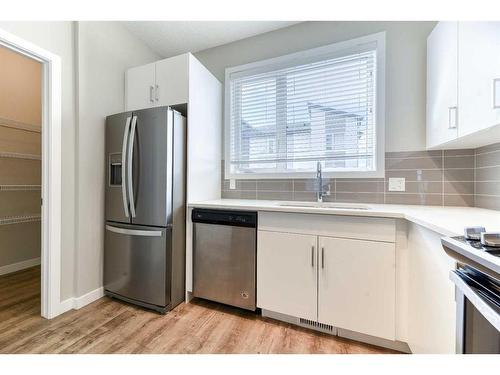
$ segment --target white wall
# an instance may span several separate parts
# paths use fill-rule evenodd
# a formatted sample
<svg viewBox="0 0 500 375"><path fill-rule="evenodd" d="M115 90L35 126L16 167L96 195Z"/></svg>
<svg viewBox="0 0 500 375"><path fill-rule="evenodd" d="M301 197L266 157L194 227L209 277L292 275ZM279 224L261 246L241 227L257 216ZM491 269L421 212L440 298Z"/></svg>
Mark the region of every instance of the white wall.
<svg viewBox="0 0 500 375"><path fill-rule="evenodd" d="M61 57L62 65L62 194L62 250L61 299L63 300L73 296L73 283L75 247L75 153L75 80L74 55L74 22L5 22L0 22L0 28L29 41Z"/></svg>
<svg viewBox="0 0 500 375"><path fill-rule="evenodd" d="M78 22L77 28L78 62L78 97L77 168L77 244L75 278L75 295L80 296L102 286L102 277L104 230L104 202L105 168L104 142L105 130L105 116L124 111L124 72L129 68L158 60L160 57L116 22Z"/></svg>
<svg viewBox="0 0 500 375"><path fill-rule="evenodd" d="M223 83L225 67L243 64L333 43L381 31L386 31L386 138L386 151L425 150L425 102L426 80L426 39L436 22L354 22L306 22L196 53L195 56Z"/></svg>

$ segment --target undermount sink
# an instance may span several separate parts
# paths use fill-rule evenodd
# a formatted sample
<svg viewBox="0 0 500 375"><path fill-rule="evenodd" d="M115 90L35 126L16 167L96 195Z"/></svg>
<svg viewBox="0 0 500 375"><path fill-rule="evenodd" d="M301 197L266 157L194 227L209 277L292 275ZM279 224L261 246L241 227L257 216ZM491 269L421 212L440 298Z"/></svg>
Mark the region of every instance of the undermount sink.
<svg viewBox="0 0 500 375"><path fill-rule="evenodd" d="M330 203L322 202L324 203L314 202L286 202L284 203L280 203L279 206L286 207L293 207L316 208L342 209L365 210L369 210L370 208L369 206L360 204L342 203Z"/></svg>

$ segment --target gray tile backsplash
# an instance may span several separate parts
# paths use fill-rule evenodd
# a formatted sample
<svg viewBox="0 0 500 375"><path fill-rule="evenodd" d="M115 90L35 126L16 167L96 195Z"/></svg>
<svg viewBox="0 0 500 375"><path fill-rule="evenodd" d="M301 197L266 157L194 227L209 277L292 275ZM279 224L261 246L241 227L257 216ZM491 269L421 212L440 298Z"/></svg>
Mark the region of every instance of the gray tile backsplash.
<svg viewBox="0 0 500 375"><path fill-rule="evenodd" d="M396 157L386 158L386 170L401 170L434 169L442 169L443 163L443 157L439 156L425 156L421 157Z"/></svg>
<svg viewBox="0 0 500 375"><path fill-rule="evenodd" d="M500 143L494 144L475 149L475 206L485 208L500 210Z"/></svg>
<svg viewBox="0 0 500 375"><path fill-rule="evenodd" d="M500 210L500 143L475 149L398 152L386 152L386 178L358 179L324 179L324 183L329 185L330 194L324 197L324 201L428 205L451 206L475 206ZM312 201L316 199L316 181L312 179L239 180L236 181L236 189L229 189L229 181L223 179L222 198ZM388 181L389 177L404 177L406 181L406 192L388 192Z"/></svg>

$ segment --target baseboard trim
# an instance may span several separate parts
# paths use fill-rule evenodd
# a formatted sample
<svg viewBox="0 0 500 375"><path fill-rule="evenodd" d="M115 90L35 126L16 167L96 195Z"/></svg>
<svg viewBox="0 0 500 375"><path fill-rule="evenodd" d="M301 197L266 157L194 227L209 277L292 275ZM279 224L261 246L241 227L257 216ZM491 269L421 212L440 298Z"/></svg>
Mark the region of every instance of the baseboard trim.
<svg viewBox="0 0 500 375"><path fill-rule="evenodd" d="M60 302L58 310L58 315L62 314L74 308L74 298L69 298L65 300Z"/></svg>
<svg viewBox="0 0 500 375"><path fill-rule="evenodd" d="M349 339L387 348L405 353L411 354L412 353L409 346L406 342L394 341L365 334L339 328L337 330L337 336L347 338Z"/></svg>
<svg viewBox="0 0 500 375"><path fill-rule="evenodd" d="M59 309L59 315L72 309L77 310L103 297L104 295L104 288L100 287L79 297L72 297L60 302Z"/></svg>
<svg viewBox="0 0 500 375"><path fill-rule="evenodd" d="M39 256L38 258L34 258L19 262L3 266L0 267L0 276L19 271L25 269L33 267L41 264L41 259Z"/></svg>
<svg viewBox="0 0 500 375"><path fill-rule="evenodd" d="M74 298L74 309L79 309L103 297L104 295L104 288L100 287L79 297Z"/></svg>

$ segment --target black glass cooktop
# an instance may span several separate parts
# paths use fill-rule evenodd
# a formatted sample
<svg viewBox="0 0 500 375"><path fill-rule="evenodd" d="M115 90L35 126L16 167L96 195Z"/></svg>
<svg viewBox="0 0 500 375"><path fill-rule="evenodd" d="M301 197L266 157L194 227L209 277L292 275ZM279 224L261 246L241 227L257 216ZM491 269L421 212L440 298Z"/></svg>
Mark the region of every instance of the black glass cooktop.
<svg viewBox="0 0 500 375"><path fill-rule="evenodd" d="M482 245L480 241L478 240L473 240L467 239L463 236L459 236L455 237L452 237L452 238L465 244L467 244L477 250L486 252L494 256L500 257L500 248L496 247L493 247Z"/></svg>

